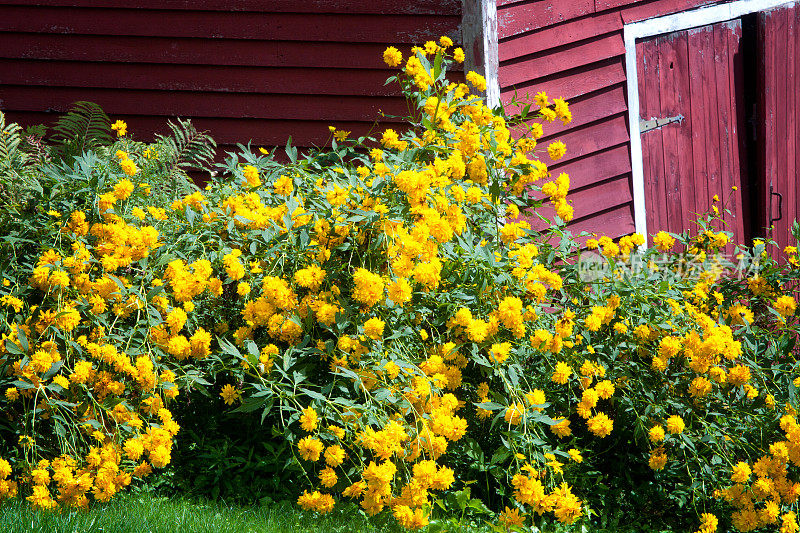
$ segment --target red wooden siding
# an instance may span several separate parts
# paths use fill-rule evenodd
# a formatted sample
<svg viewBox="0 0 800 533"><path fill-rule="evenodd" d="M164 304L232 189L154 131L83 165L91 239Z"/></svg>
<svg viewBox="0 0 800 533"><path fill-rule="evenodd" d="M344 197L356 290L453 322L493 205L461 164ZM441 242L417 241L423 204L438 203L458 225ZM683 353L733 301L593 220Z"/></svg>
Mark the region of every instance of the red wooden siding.
<svg viewBox="0 0 800 533"><path fill-rule="evenodd" d="M795 5L760 14L759 39L763 44L764 53L760 57L761 107L765 118L758 138L764 142L760 151L763 173L760 179L764 208L761 223L768 227L773 219L779 219L773 223L773 237L778 243L781 250L788 245L797 245L790 232L793 220L800 218L800 201L798 197L797 174L800 169L798 150L800 135L800 104L797 99L800 92L800 19L800 9Z"/></svg>
<svg viewBox="0 0 800 533"><path fill-rule="evenodd" d="M121 3L108 0L41 0L2 2L0 14L0 108L21 123L49 123L75 100L97 101L113 119L124 118L137 138L148 138L154 131L164 132L167 119L173 116L190 117L199 129L208 129L221 145L252 140L255 146L282 146L290 135L299 146L322 145L329 136L328 124L360 134L368 132L381 113L405 115L406 107L395 88L383 84L393 71L382 63L381 54L387 45L395 45L407 52L410 46L445 35L460 39L461 0L224 0L141 0L120 9Z"/></svg>
<svg viewBox="0 0 800 533"><path fill-rule="evenodd" d="M735 242L744 242L746 237L741 197L749 192L743 174L746 167L744 143L737 126L738 118L743 110L743 93L741 37L741 22L737 20L654 37L637 43L640 116L646 119L682 116L683 120L641 134L642 139L647 225L654 231L661 229L677 233L692 226L698 215L709 211L714 204L712 196L717 195L721 200L717 205L723 215L726 229L733 232Z"/></svg>
<svg viewBox="0 0 800 533"><path fill-rule="evenodd" d="M708 4L719 3L712 0L497 0L498 14L501 100L508 103L515 94L521 97L543 90L553 97L563 96L570 102L574 120L567 126L545 124L546 139L540 145L556 139L562 139L567 145L567 153L563 160L550 166L553 176L563 171L570 173L575 218L570 227L577 231L585 230L616 237L635 231L632 193L623 34L623 24L673 13Z"/></svg>

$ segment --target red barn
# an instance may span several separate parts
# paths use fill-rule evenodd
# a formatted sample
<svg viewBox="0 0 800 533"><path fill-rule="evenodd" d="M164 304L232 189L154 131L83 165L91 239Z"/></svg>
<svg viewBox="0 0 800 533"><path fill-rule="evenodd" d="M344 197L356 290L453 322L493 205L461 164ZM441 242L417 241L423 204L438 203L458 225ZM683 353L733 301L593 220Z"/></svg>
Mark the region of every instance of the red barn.
<svg viewBox="0 0 800 533"><path fill-rule="evenodd" d="M575 120L566 127L556 126L552 139L561 138L569 148L566 157L551 167L554 172L567 171L572 179L572 199L576 207L573 228L617 236L633 232L680 231L713 205L714 194L729 211L724 220L739 242L764 232L764 228L774 224L779 243L788 244L789 229L799 210L795 186L798 167L800 70L800 9L795 1L775 0L710 1L706 0L497 0L498 80L501 100L509 102L515 91L523 95L541 90L569 99Z"/></svg>
<svg viewBox="0 0 800 533"><path fill-rule="evenodd" d="M382 52L389 43L407 51L412 45L444 35L458 36L462 17L461 0L139 0L124 2L109 0L15 0L0 2L0 108L22 124L48 123L73 102L85 99L100 104L111 117L124 119L140 139L155 131L165 132L168 117L191 118L198 128L209 130L219 144L228 145L252 139L255 146L284 145L290 135L297 146L323 145L329 135L328 124L358 133L369 131L380 112L390 115L405 115L408 109L395 88L383 84L394 72L382 62Z"/></svg>
<svg viewBox="0 0 800 533"><path fill-rule="evenodd" d="M75 100L97 101L114 118L125 118L140 137L162 128L169 116L189 117L224 145L251 139L258 146L282 145L290 135L299 146L323 145L330 124L361 134L371 129L378 114L403 115L406 107L394 89L383 85L390 72L379 57L388 43L405 48L447 34L464 46L471 67L480 70L488 79L487 99L493 103L541 91L569 99L575 120L570 125L550 124L545 141L563 139L568 153L551 170L571 174L575 218L571 227L617 237L634 231L681 230L699 213L712 207L714 194L730 212L725 221L741 242L774 223L783 245L799 206L795 188L800 127L799 112L800 9L793 0L329 0L133 0L124 7L109 0L11 0L0 5L0 108L22 124L48 122Z"/></svg>

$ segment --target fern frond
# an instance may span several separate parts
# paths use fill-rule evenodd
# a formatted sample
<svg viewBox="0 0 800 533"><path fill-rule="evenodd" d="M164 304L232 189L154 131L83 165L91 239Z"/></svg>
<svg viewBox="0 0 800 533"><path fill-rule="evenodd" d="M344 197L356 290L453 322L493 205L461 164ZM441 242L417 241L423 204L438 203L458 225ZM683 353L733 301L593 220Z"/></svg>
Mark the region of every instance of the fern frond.
<svg viewBox="0 0 800 533"><path fill-rule="evenodd" d="M170 163L173 168L204 170L208 170L216 154L216 143L207 132L199 132L189 120L178 118L176 123L168 122L168 126L172 132L171 137L157 135L158 140L170 148Z"/></svg>
<svg viewBox="0 0 800 533"><path fill-rule="evenodd" d="M4 113L0 112L0 172L5 172L20 171L27 161L27 156L19 147L22 141L22 137L20 133L22 129L18 124L11 122L7 124Z"/></svg>
<svg viewBox="0 0 800 533"><path fill-rule="evenodd" d="M109 118L98 104L86 101L80 101L73 104L68 112L59 118L53 128L54 133L50 139L60 145L58 151L62 157L67 158L79 155L89 150L93 150L103 146L108 146L114 142L114 137L110 126L111 122Z"/></svg>

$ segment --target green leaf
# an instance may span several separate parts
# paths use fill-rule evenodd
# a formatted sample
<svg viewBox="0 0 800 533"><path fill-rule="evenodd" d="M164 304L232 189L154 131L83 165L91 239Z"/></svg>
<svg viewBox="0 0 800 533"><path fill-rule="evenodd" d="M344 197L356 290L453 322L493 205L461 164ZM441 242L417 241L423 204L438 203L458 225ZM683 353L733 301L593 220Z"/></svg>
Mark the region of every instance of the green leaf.
<svg viewBox="0 0 800 533"><path fill-rule="evenodd" d="M154 287L153 287L147 292L146 297L146 301L150 301L158 294L163 291L164 291L164 287L163 285L159 285Z"/></svg>
<svg viewBox="0 0 800 533"><path fill-rule="evenodd" d="M27 353L30 349L26 334L22 327L17 327L17 337L20 349L22 350L22 353Z"/></svg>
<svg viewBox="0 0 800 533"><path fill-rule="evenodd" d="M299 387L298 390L303 393L316 400L323 402L324 402L328 399L326 397L318 392L313 391L305 388Z"/></svg>
<svg viewBox="0 0 800 533"><path fill-rule="evenodd" d="M20 347L14 342L9 339L5 339L5 344L6 350L10 353L17 355L23 355L24 353Z"/></svg>

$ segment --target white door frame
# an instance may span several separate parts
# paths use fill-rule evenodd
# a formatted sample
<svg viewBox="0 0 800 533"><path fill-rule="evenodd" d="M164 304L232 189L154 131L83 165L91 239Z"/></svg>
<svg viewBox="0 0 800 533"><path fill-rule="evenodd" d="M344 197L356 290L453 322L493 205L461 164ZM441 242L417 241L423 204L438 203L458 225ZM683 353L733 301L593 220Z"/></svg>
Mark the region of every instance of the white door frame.
<svg viewBox="0 0 800 533"><path fill-rule="evenodd" d="M737 0L726 4L710 6L624 25L624 37L627 79L628 109L628 119L629 123L635 231L644 236L646 247L648 239L645 208L645 191L641 137L639 126L639 109L638 76L635 44L637 39L684 30L736 19L744 15L767 10L793 3L798 0Z"/></svg>

